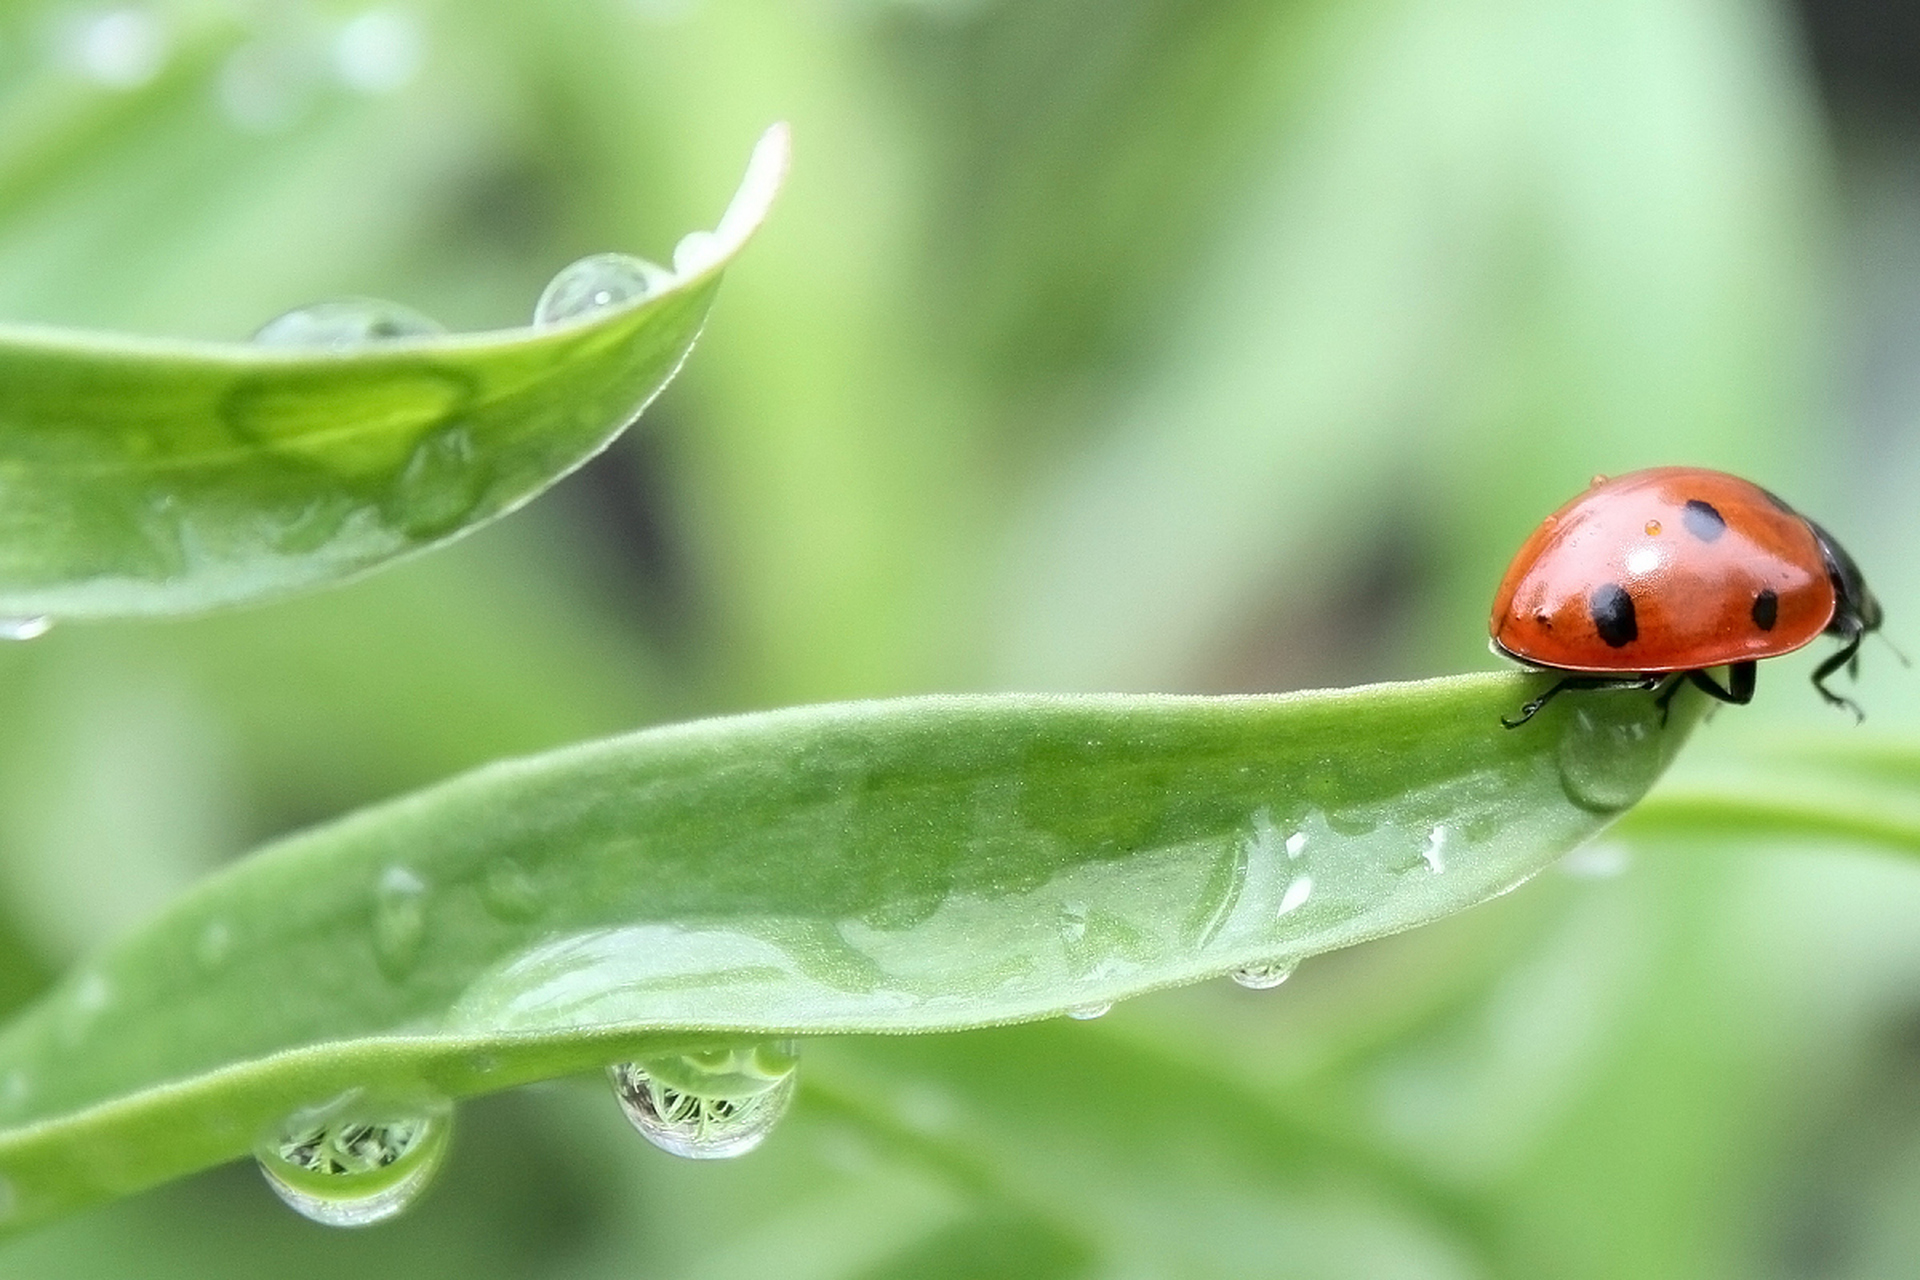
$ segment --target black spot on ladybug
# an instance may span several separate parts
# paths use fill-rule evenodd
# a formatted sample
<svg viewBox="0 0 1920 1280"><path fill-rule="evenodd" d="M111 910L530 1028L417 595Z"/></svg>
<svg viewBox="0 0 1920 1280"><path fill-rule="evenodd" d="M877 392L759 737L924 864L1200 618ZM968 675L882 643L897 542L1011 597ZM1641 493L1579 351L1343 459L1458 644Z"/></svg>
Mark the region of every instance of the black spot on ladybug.
<svg viewBox="0 0 1920 1280"><path fill-rule="evenodd" d="M1609 582L1597 587L1589 598L1590 614L1600 638L1611 647L1619 648L1637 639L1637 624L1632 596L1618 584Z"/></svg>
<svg viewBox="0 0 1920 1280"><path fill-rule="evenodd" d="M1763 588L1758 593L1752 606L1751 614L1754 624L1763 631L1771 631L1776 624L1778 613L1778 597L1771 588Z"/></svg>
<svg viewBox="0 0 1920 1280"><path fill-rule="evenodd" d="M1695 499L1686 501L1682 510L1683 522L1688 531L1701 541L1710 542L1717 540L1725 532L1726 522L1716 508L1705 501Z"/></svg>

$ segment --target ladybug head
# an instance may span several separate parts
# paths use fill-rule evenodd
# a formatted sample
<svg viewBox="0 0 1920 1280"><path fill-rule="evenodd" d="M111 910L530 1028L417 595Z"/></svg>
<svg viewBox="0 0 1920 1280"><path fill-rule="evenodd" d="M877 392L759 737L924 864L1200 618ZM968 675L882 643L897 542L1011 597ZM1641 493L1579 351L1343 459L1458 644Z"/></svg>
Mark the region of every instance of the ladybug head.
<svg viewBox="0 0 1920 1280"><path fill-rule="evenodd" d="M1814 534L1824 556L1827 570L1836 594L1835 612L1826 631L1846 639L1854 639L1879 629L1883 621L1883 609L1868 587L1857 564L1839 543L1819 524L1808 519L1807 524Z"/></svg>

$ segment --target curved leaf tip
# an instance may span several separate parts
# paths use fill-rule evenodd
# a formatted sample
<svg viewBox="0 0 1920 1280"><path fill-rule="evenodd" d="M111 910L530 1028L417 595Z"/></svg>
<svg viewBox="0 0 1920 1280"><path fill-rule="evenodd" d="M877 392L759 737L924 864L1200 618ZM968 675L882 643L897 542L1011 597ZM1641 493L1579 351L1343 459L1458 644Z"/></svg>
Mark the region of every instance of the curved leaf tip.
<svg viewBox="0 0 1920 1280"><path fill-rule="evenodd" d="M254 344L167 341L1 328L0 332L0 619L97 618L190 613L336 581L458 536L526 502L609 444L673 377L700 332L721 271L763 221L788 167L789 130L776 124L759 140L737 193L714 228L681 239L672 271L613 254L585 260L562 272L525 328L461 335L436 334L430 322L385 303L322 304L270 326Z"/></svg>
<svg viewBox="0 0 1920 1280"><path fill-rule="evenodd" d="M692 232L676 245L673 256L674 271L684 279L692 279L711 271L736 255L763 223L777 194L783 185L791 164L791 132L789 124L779 121L768 128L757 141L739 187L712 232Z"/></svg>

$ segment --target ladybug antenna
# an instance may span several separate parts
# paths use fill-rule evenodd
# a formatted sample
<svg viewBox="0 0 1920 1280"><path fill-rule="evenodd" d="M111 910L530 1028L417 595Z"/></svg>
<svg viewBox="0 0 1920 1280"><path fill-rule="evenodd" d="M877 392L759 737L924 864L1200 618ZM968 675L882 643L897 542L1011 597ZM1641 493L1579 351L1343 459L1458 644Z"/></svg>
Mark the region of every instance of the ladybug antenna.
<svg viewBox="0 0 1920 1280"><path fill-rule="evenodd" d="M1911 668L1912 664L1906 655L1888 638L1884 632L1875 632L1904 667Z"/></svg>

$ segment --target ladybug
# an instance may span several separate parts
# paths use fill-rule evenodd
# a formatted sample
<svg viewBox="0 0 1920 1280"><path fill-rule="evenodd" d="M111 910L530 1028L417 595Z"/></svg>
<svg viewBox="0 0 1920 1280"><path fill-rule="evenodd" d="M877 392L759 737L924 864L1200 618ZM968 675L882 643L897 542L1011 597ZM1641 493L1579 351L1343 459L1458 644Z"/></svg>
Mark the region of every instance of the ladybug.
<svg viewBox="0 0 1920 1280"><path fill-rule="evenodd" d="M1516 729L1564 689L1654 689L1663 715L1681 684L1690 683L1722 702L1745 705L1755 692L1755 662L1802 648L1824 633L1838 637L1842 647L1817 667L1811 681L1826 701L1864 718L1857 704L1827 688L1825 681L1843 666L1854 672L1863 637L1882 626L1882 611L1853 559L1824 529L1763 488L1726 473L1699 468L1661 467L1595 480L1590 488L1549 516L1521 547L1500 584L1489 628L1495 652L1534 667L1568 674L1502 724ZM1728 666L1725 687L1707 671Z"/></svg>

